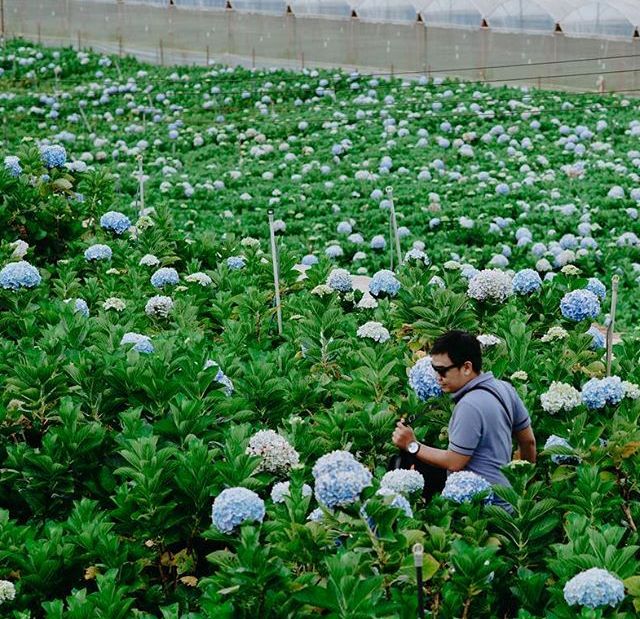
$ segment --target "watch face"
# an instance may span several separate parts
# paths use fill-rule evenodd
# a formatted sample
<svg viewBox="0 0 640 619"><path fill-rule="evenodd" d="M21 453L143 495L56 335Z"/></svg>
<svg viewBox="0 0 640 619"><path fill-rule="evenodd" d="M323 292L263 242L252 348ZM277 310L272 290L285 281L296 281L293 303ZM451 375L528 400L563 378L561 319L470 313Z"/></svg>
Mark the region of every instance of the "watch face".
<svg viewBox="0 0 640 619"><path fill-rule="evenodd" d="M419 449L419 445L417 442L413 441L407 446L407 451L412 454L416 454L417 453Z"/></svg>

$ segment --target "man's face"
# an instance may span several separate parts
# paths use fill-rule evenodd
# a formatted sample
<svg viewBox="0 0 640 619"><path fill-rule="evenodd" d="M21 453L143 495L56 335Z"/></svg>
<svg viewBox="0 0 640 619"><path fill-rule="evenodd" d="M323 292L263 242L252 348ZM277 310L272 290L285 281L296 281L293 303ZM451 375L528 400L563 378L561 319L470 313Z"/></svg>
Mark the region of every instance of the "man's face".
<svg viewBox="0 0 640 619"><path fill-rule="evenodd" d="M453 363L448 354L435 354L431 356L432 365L434 368L440 368L442 372L436 372L438 382L443 391L448 393L457 391L459 389L472 379L474 375L471 362L467 360L460 368L452 367ZM445 368L448 368L445 373Z"/></svg>

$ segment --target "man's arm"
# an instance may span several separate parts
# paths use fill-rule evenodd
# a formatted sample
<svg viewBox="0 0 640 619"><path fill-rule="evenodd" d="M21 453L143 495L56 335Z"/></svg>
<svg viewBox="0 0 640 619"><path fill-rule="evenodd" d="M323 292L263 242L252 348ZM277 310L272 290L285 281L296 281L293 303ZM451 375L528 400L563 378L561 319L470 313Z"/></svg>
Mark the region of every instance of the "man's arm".
<svg viewBox="0 0 640 619"><path fill-rule="evenodd" d="M463 470L471 458L471 456L460 454L450 450L445 450L432 447L421 444L416 456L421 461L428 464L454 472Z"/></svg>
<svg viewBox="0 0 640 619"><path fill-rule="evenodd" d="M532 463L536 462L537 455L536 450L536 440L531 426L530 425L514 434L518 443L518 447L521 459L526 460Z"/></svg>
<svg viewBox="0 0 640 619"><path fill-rule="evenodd" d="M416 455L417 459L427 464L452 471L459 471L463 469L472 456L465 455L449 450L445 450L427 446L421 444L419 450ZM415 435L411 427L405 425L401 422L398 422L392 438L395 445L401 449L405 450L411 441L416 441Z"/></svg>

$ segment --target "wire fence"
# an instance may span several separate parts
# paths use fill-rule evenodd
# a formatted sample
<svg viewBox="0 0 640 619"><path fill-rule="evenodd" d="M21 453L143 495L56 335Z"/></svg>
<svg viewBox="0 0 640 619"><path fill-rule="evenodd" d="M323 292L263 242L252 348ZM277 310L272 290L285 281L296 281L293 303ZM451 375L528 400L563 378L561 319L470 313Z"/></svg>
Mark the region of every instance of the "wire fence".
<svg viewBox="0 0 640 619"><path fill-rule="evenodd" d="M127 4L109 0L3 0L4 33L8 37L20 37L50 45L90 48L101 52L133 55L142 60L166 65L222 63L250 67L318 68L341 67L368 73L395 75L444 75L476 81L587 92L640 92L640 49L638 40L615 40L572 38L561 33L541 34L495 32L489 29L463 29L427 27L422 23L374 23L353 19L327 19L289 14L278 15L256 14L220 9L187 8L162 5Z"/></svg>

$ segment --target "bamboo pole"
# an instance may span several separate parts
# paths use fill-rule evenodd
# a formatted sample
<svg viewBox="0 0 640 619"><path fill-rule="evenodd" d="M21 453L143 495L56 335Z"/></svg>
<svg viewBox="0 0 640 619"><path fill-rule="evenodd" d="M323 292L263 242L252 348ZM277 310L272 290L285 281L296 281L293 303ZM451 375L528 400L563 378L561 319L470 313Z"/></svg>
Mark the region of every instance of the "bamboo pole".
<svg viewBox="0 0 640 619"><path fill-rule="evenodd" d="M270 238L274 279L275 297L278 330L278 334L282 335L283 328L282 324L281 301L280 295L279 272L279 266L275 236L274 221L274 211L270 208L268 212L270 232Z"/></svg>
<svg viewBox="0 0 640 619"><path fill-rule="evenodd" d="M615 318L617 302L617 298L619 279L619 275L614 275L612 278L612 294L609 324L607 328L606 339L606 372L607 376L611 376L612 351L615 323Z"/></svg>

